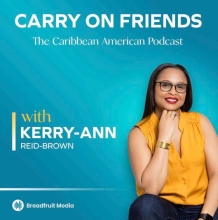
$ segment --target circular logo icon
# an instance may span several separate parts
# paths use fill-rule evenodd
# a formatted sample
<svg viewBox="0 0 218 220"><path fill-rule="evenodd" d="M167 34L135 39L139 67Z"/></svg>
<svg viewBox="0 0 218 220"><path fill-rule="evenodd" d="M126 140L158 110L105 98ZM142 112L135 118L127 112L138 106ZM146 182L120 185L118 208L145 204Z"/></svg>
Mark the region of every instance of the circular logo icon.
<svg viewBox="0 0 218 220"><path fill-rule="evenodd" d="M12 206L12 208L16 211L20 211L24 208L24 204L22 200L16 199L18 200L13 201Z"/></svg>

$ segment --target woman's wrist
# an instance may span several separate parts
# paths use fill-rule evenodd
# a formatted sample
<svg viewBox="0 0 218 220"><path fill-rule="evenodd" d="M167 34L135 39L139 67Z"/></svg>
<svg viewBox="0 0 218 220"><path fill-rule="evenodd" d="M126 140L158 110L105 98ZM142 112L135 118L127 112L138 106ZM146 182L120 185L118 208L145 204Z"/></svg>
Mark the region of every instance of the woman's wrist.
<svg viewBox="0 0 218 220"><path fill-rule="evenodd" d="M213 220L213 218L210 214L206 213L200 213L199 218L199 219L208 220Z"/></svg>
<svg viewBox="0 0 218 220"><path fill-rule="evenodd" d="M172 139L165 136L159 136L157 142L164 142L170 144L170 141Z"/></svg>
<svg viewBox="0 0 218 220"><path fill-rule="evenodd" d="M169 150L170 144L166 142L158 141L157 142L156 147L158 147L164 149Z"/></svg>

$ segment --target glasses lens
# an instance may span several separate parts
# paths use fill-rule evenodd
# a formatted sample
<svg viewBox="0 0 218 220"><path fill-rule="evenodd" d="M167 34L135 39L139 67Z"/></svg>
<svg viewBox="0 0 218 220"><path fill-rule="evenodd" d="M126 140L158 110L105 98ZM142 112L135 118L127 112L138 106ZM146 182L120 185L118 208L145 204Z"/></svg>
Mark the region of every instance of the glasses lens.
<svg viewBox="0 0 218 220"><path fill-rule="evenodd" d="M171 83L165 82L161 82L160 84L162 92L163 91L170 91L173 85Z"/></svg>
<svg viewBox="0 0 218 220"><path fill-rule="evenodd" d="M187 86L188 85L182 84L177 84L176 87L176 91L181 93L186 92Z"/></svg>

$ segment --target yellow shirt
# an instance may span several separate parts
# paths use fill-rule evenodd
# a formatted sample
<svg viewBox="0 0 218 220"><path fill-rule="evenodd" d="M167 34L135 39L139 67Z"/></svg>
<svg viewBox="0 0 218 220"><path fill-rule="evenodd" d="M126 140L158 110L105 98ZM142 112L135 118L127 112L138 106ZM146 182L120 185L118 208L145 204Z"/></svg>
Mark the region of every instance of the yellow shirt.
<svg viewBox="0 0 218 220"><path fill-rule="evenodd" d="M204 150L204 137L202 131L200 120L200 114L192 112L180 112L179 130L181 131L181 138L180 142L181 152L181 158L180 156L174 147L172 142L170 145L169 155L168 170L168 174L166 182L164 187L160 193L159 196L163 198L176 204L189 205L196 205L203 204L204 202L206 191L208 184L208 179L206 169L205 157ZM151 115L140 121L137 125L143 133L148 143L148 145L153 155L155 149L158 133L158 126L159 120L153 112ZM136 184L138 196L146 193Z"/></svg>

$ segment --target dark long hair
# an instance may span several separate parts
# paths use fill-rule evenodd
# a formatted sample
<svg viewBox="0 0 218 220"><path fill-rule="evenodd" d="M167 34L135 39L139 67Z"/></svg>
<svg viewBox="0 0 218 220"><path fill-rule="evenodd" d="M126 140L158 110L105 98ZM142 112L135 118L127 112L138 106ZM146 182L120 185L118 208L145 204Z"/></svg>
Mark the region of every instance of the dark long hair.
<svg viewBox="0 0 218 220"><path fill-rule="evenodd" d="M154 95L155 83L159 74L165 69L168 68L175 68L181 70L185 75L187 79L187 83L188 85L186 93L186 96L184 104L181 108L181 111L188 112L190 109L192 105L192 88L190 79L189 75L187 71L184 66L177 64L166 63L159 65L153 72L150 78L148 86L145 104L144 111L142 118L142 119L152 114L153 110L154 112L155 104Z"/></svg>

